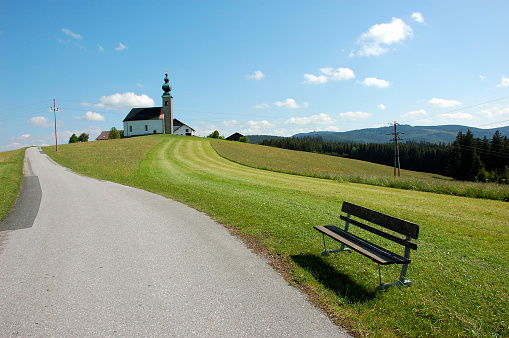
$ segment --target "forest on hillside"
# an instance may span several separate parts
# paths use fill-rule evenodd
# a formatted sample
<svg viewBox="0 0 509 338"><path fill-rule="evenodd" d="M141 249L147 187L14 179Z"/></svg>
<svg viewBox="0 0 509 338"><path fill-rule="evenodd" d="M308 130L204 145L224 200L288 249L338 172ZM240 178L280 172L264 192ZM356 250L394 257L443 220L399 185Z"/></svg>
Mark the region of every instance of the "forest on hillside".
<svg viewBox="0 0 509 338"><path fill-rule="evenodd" d="M399 154L400 164L402 169L438 174L452 177L457 180L470 181L509 183L509 139L496 131L492 138L476 138L469 130L465 133L460 131L457 135L455 141L451 143L445 143L411 142L399 143ZM326 141L321 137L291 137L283 138L265 139L259 143L262 145L300 151L311 152L360 160L391 166L394 166L395 158L395 143L353 143L337 141Z"/></svg>

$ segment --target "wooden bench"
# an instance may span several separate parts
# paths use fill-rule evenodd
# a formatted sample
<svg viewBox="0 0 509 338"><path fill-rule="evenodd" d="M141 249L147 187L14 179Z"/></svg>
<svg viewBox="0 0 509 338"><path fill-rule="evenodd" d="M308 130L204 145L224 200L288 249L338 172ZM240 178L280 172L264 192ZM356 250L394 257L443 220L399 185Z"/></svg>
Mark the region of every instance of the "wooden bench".
<svg viewBox="0 0 509 338"><path fill-rule="evenodd" d="M340 219L346 222L344 230L338 227L332 225L322 226L314 226L315 229L322 233L323 237L324 249L321 256L334 252L349 251L354 250L366 256L378 264L380 284L377 289L383 289L395 285L407 285L412 282L405 279L410 259L410 249L417 250L417 245L409 240L418 238L419 228L417 224L372 210L344 201L342 207L342 212L347 214L347 216L341 214ZM365 230L401 245L405 247L404 257L399 255L360 237L348 232L350 225L354 225ZM392 283L382 284L380 270L380 265L389 265L392 264L402 264L402 269L399 281ZM326 235L341 243L340 249L332 250L327 250L326 246L325 235ZM405 239L366 224L356 219L352 218L352 216L362 220L405 236Z"/></svg>

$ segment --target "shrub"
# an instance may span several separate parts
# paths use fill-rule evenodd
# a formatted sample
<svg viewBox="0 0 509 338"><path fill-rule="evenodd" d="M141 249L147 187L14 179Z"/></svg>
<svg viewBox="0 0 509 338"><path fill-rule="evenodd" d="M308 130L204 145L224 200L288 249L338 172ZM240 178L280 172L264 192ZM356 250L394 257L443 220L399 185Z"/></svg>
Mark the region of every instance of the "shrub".
<svg viewBox="0 0 509 338"><path fill-rule="evenodd" d="M69 144L72 143L78 143L79 141L78 136L77 138L76 134L73 133L69 140Z"/></svg>
<svg viewBox="0 0 509 338"><path fill-rule="evenodd" d="M118 130L114 127L113 126L110 130L109 135L109 139L120 139L120 134Z"/></svg>
<svg viewBox="0 0 509 338"><path fill-rule="evenodd" d="M89 138L89 134L87 134L84 132L78 137L78 141L81 142L88 142Z"/></svg>

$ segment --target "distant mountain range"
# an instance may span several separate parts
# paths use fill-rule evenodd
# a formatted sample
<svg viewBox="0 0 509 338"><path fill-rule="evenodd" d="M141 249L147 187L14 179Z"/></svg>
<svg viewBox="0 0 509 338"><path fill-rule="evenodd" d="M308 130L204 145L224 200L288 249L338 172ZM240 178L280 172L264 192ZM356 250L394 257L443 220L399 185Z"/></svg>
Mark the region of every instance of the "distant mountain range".
<svg viewBox="0 0 509 338"><path fill-rule="evenodd" d="M449 143L454 141L459 131L466 133L468 129L472 132L475 138L482 138L486 136L490 140L494 133L498 130L502 136L509 136L509 126L489 129L482 129L458 125L424 126L397 125L397 130L402 142L413 141L419 142L422 141L432 143ZM391 142L394 131L394 126L387 126L389 127L371 128L342 132L319 131L307 133L301 133L293 135L293 137L321 137L325 140L330 141L339 141L355 143L384 143ZM251 143L258 143L265 139L282 138L278 136L262 135L247 135Z"/></svg>

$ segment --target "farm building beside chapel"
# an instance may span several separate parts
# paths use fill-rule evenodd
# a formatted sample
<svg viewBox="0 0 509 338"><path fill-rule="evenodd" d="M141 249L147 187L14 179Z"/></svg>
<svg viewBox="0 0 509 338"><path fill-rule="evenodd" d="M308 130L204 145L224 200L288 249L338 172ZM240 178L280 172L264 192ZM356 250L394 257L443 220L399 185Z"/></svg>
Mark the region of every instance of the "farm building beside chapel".
<svg viewBox="0 0 509 338"><path fill-rule="evenodd" d="M123 121L124 131L124 137L139 136L153 134L170 134L194 136L195 134L195 130L178 120L173 118L172 95L170 94L171 86L169 83L168 74L166 74L162 88L164 92L162 96L162 107L132 108Z"/></svg>

